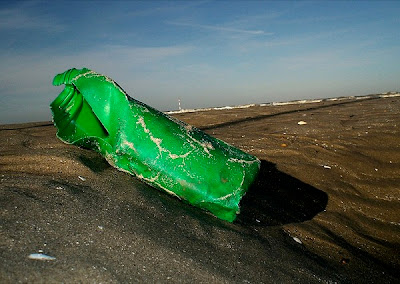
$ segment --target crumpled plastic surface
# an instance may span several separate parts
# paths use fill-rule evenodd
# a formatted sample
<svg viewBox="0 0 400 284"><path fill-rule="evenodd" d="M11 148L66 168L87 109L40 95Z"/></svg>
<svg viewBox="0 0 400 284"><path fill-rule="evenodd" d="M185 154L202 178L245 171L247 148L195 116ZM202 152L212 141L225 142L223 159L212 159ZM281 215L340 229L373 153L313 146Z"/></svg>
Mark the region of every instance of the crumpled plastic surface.
<svg viewBox="0 0 400 284"><path fill-rule="evenodd" d="M111 79L83 67L83 69L71 69L54 77L53 85L65 84L65 88L50 105L53 115L53 121L58 130L56 135L64 142L97 151L112 165L118 169L130 173L154 187L165 191L196 206L207 210L219 218L232 222L239 212L239 202L254 180L259 170L260 162L257 158L205 133L198 129L165 114L130 97Z"/></svg>

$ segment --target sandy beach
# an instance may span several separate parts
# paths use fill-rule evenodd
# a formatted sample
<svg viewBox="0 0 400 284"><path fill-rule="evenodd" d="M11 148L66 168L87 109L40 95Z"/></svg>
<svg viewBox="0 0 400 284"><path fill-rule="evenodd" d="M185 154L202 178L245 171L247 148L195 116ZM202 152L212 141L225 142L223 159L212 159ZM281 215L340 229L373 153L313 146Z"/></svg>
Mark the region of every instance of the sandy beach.
<svg viewBox="0 0 400 284"><path fill-rule="evenodd" d="M112 167L97 153L62 143L55 135L56 129L51 122L4 125L0 127L0 283L277 283L400 283L400 96L370 96L362 98L346 98L308 103L257 105L241 108L176 113L172 115L257 157L262 161L259 177L241 202L241 213L233 224L222 221L167 194L152 188L133 177ZM56 258L51 260L40 260L28 258L36 252Z"/></svg>

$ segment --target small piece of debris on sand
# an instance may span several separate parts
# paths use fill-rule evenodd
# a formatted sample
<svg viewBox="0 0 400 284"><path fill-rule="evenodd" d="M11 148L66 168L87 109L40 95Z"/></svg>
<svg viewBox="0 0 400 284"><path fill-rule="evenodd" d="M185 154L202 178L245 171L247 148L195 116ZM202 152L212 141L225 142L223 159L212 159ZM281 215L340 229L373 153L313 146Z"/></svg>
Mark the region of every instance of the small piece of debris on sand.
<svg viewBox="0 0 400 284"><path fill-rule="evenodd" d="M37 260L41 260L48 261L46 260L52 261L50 260L55 260L56 258L45 254L39 253L33 253L28 256L29 259Z"/></svg>

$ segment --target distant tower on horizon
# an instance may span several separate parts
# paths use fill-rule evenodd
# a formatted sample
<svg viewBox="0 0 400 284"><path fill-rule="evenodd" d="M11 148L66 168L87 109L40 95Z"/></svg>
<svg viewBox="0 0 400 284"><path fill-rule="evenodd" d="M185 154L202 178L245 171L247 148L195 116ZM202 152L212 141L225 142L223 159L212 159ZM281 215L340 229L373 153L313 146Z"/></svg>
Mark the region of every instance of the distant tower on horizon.
<svg viewBox="0 0 400 284"><path fill-rule="evenodd" d="M178 98L178 110L181 111L182 110L181 105L181 100L182 99Z"/></svg>

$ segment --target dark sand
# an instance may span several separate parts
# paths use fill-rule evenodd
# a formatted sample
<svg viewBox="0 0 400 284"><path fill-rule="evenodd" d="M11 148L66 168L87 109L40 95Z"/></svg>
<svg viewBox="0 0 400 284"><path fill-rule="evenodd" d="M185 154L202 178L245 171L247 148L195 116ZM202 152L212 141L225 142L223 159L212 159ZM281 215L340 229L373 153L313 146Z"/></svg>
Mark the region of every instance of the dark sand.
<svg viewBox="0 0 400 284"><path fill-rule="evenodd" d="M102 157L91 151L64 144L55 137L56 130L50 122L0 126L0 283L61 283L132 283L136 282L233 283L400 283L400 97L366 99L348 99L308 104L254 107L238 109L176 114L175 116L262 159L261 175L242 201L242 212L233 224L222 221L142 183L126 173L120 172L108 165ZM28 254L41 252L57 258L51 261L31 260ZM298 125L298 121L306 121L307 125Z"/></svg>

